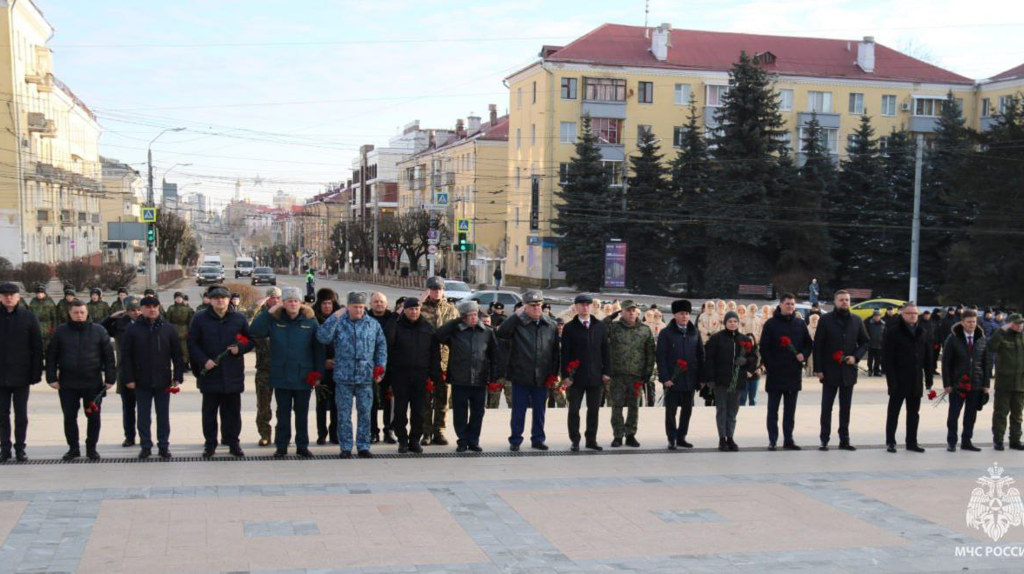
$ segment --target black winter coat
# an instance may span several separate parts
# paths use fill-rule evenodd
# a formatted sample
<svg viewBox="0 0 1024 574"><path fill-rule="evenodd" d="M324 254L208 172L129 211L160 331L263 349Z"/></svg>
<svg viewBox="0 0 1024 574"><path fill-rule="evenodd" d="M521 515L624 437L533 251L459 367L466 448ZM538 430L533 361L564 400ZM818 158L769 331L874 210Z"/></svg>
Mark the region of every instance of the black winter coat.
<svg viewBox="0 0 1024 574"><path fill-rule="evenodd" d="M180 342L174 325L165 322L158 317L153 324L144 318L132 324L124 335L120 344L121 372L121 380L125 383L135 383L137 388L146 388L160 390L170 387L172 380L179 383L183 382L184 364Z"/></svg>
<svg viewBox="0 0 1024 574"><path fill-rule="evenodd" d="M803 320L794 315L784 316L780 309L776 308L773 317L766 321L762 329L761 342L759 348L762 361L766 369L766 392L792 392L802 390L803 363L797 360L796 354L803 354L805 359L810 357L813 350L813 343L808 329ZM781 337L788 337L797 353L780 344Z"/></svg>
<svg viewBox="0 0 1024 574"><path fill-rule="evenodd" d="M856 384L858 372L857 364L867 352L869 340L861 318L847 311L837 311L822 315L817 328L814 341L814 373L824 373L823 385L833 387L851 387ZM852 355L855 359L855 365L838 364L833 357L837 351L842 351L844 357Z"/></svg>
<svg viewBox="0 0 1024 574"><path fill-rule="evenodd" d="M989 388L990 356L986 351L987 341L984 336L983 330L980 326L976 327L973 338L973 350L969 349L962 324L958 324L953 327L951 335L946 339L942 353L942 367L943 387L956 389L958 383L964 376L968 376L973 390L981 388Z"/></svg>
<svg viewBox="0 0 1024 574"><path fill-rule="evenodd" d="M741 362L739 374L737 380L737 390L743 388L748 378L747 373L754 374L758 366L758 360L756 352L744 353L742 360L739 343L745 340L753 343L752 337L733 331L723 329L709 338L708 342L705 347L705 359L702 380L707 383L719 387L727 387L731 384L734 368L737 362Z"/></svg>
<svg viewBox="0 0 1024 574"><path fill-rule="evenodd" d="M0 305L0 339L3 343L0 347L0 388L16 388L38 383L41 379L43 366L43 353L40 327L36 315L30 310L19 305L10 312Z"/></svg>
<svg viewBox="0 0 1024 574"><path fill-rule="evenodd" d="M239 313L229 311L222 317L218 317L211 306L195 315L188 336L188 349L191 366L201 392L234 393L244 393L244 354L252 350L254 345L245 316ZM218 365L204 375L200 375L207 360L214 360L231 345L238 345L239 351L237 355L226 353ZM237 334L244 336L248 341L246 345L239 344L236 339Z"/></svg>
<svg viewBox="0 0 1024 574"><path fill-rule="evenodd" d="M602 322L591 317L589 323L589 328L585 328L578 316L564 326L561 342L561 377L569 377L568 364L572 361L579 361L579 365L571 377L573 386L590 387L603 385L602 376L610 376L611 370L606 326Z"/></svg>
<svg viewBox="0 0 1024 574"><path fill-rule="evenodd" d="M886 378L889 396L902 397L920 397L924 391L924 380L931 386L934 375L931 366L932 345L930 332L919 323L911 327L902 318L886 331L883 350L883 366Z"/></svg>
<svg viewBox="0 0 1024 574"><path fill-rule="evenodd" d="M671 379L674 386L665 389L665 392L693 392L699 387L705 360L705 348L698 331L692 322L687 323L685 330L679 327L675 320L671 320L669 324L659 332L656 347L656 360L658 372L658 379L663 383ZM687 364L687 370L680 374L677 364L677 360L684 360Z"/></svg>
<svg viewBox="0 0 1024 574"><path fill-rule="evenodd" d="M460 318L446 322L437 330L436 337L440 343L448 345L449 357L448 382L454 385L483 386L496 380L496 370L498 356L497 341L494 332L491 328L479 323L470 329Z"/></svg>
<svg viewBox="0 0 1024 574"><path fill-rule="evenodd" d="M558 376L560 361L560 342L558 336L557 323L544 315L536 323L524 314L515 314L504 320L496 331L496 336L501 340L509 341L508 355L498 360L504 362L505 376L514 384L530 386L544 386L549 376Z"/></svg>
<svg viewBox="0 0 1024 574"><path fill-rule="evenodd" d="M390 385L417 384L425 384L426 378L431 378L437 383L441 383L440 349L433 326L423 317L414 322L409 321L403 314L396 320L388 322L384 333L387 344L388 356L386 375Z"/></svg>
<svg viewBox="0 0 1024 574"><path fill-rule="evenodd" d="M882 349L884 337L887 329L898 325L897 321L903 321L898 316L895 321L891 321L881 320L876 322L873 318L865 322L865 329L869 338L869 349Z"/></svg>
<svg viewBox="0 0 1024 574"><path fill-rule="evenodd" d="M84 322L68 322L57 327L47 349L46 376L48 384L59 382L62 388L72 389L99 390L104 384L113 385L116 379L116 366L113 348L108 333L99 325L88 320Z"/></svg>

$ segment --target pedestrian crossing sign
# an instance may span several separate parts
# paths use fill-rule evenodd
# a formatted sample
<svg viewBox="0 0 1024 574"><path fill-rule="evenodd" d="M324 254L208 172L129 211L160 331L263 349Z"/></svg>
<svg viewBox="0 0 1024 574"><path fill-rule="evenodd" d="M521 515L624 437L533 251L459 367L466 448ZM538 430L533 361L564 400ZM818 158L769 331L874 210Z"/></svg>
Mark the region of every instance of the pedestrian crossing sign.
<svg viewBox="0 0 1024 574"><path fill-rule="evenodd" d="M437 206L449 206L449 193L441 191L436 191L434 195L434 204Z"/></svg>
<svg viewBox="0 0 1024 574"><path fill-rule="evenodd" d="M469 233L471 230L471 221L468 219L461 218L456 220L457 233Z"/></svg>
<svg viewBox="0 0 1024 574"><path fill-rule="evenodd" d="M158 217L156 217L157 209L154 207L144 207L141 212L141 216L142 222L149 223L154 223Z"/></svg>

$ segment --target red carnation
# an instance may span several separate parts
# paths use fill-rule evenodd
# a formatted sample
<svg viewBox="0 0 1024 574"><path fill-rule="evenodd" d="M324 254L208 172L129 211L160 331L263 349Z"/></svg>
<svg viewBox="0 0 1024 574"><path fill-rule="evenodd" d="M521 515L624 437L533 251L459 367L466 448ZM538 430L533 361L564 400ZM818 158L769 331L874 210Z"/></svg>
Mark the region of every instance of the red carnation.
<svg viewBox="0 0 1024 574"><path fill-rule="evenodd" d="M373 379L376 380L383 376L385 372L385 368L382 366L375 366L373 372Z"/></svg>
<svg viewBox="0 0 1024 574"><path fill-rule="evenodd" d="M164 390L169 394L177 394L180 392L180 388L176 386L171 386Z"/></svg>
<svg viewBox="0 0 1024 574"><path fill-rule="evenodd" d="M934 400L937 396L937 392L934 390L929 390L928 394L927 396L929 400Z"/></svg>
<svg viewBox="0 0 1024 574"><path fill-rule="evenodd" d="M748 340L741 340L738 345L748 353L752 352L753 348L753 343Z"/></svg>
<svg viewBox="0 0 1024 574"><path fill-rule="evenodd" d="M558 379L555 375L549 375L545 382L545 386L549 389L554 387L557 383Z"/></svg>
<svg viewBox="0 0 1024 574"><path fill-rule="evenodd" d="M843 352L840 350L835 352L832 356L833 360L837 362L838 364L842 364L842 363L844 356Z"/></svg>
<svg viewBox="0 0 1024 574"><path fill-rule="evenodd" d="M85 406L84 411L87 416L91 416L100 412L100 407L95 401L91 401Z"/></svg>
<svg viewBox="0 0 1024 574"><path fill-rule="evenodd" d="M633 396L635 397L639 397L641 393L641 389L643 388L643 382L641 381L637 381L633 383Z"/></svg>
<svg viewBox="0 0 1024 574"><path fill-rule="evenodd" d="M488 392L495 393L502 391L503 387L503 384L499 382L492 382L487 385Z"/></svg>
<svg viewBox="0 0 1024 574"><path fill-rule="evenodd" d="M571 360L567 365L567 370L570 376L580 367L580 360Z"/></svg>
<svg viewBox="0 0 1024 574"><path fill-rule="evenodd" d="M314 387L318 386L320 380L322 376L319 372L313 371L307 374L306 378L306 382L309 386Z"/></svg>
<svg viewBox="0 0 1024 574"><path fill-rule="evenodd" d="M791 339L787 336L781 336L779 340L780 345L784 347L788 347L792 344Z"/></svg>
<svg viewBox="0 0 1024 574"><path fill-rule="evenodd" d="M240 345L244 346L249 344L250 340L245 336L241 334L236 334L235 339Z"/></svg>
<svg viewBox="0 0 1024 574"><path fill-rule="evenodd" d="M676 363L680 371L680 372L684 372L687 370L688 366L688 362L682 359L677 359Z"/></svg>
<svg viewBox="0 0 1024 574"><path fill-rule="evenodd" d="M426 384L426 389L428 393L433 393L435 388L434 381L430 378L428 378Z"/></svg>
<svg viewBox="0 0 1024 574"><path fill-rule="evenodd" d="M393 392L391 389L387 389L385 393L385 399L388 400L393 400L394 396Z"/></svg>

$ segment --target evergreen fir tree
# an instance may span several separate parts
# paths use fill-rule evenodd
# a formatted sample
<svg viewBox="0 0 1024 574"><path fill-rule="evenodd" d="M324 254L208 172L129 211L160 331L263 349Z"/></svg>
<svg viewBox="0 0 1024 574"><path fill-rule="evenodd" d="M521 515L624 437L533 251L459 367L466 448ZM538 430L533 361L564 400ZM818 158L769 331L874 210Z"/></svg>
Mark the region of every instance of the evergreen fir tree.
<svg viewBox="0 0 1024 574"><path fill-rule="evenodd" d="M633 175L628 180L628 186L625 198L626 210L624 224L619 226L621 235L627 242L627 285L632 289L647 293L654 292L664 281L665 264L668 259L665 248L669 221L664 214L666 200L670 199L669 170L662 162L663 156L650 130L643 132L638 143L637 153L629 158Z"/></svg>
<svg viewBox="0 0 1024 574"><path fill-rule="evenodd" d="M672 209L671 236L677 278L685 280L690 291L696 289L695 282L702 285L706 262L706 252L708 245L706 216L711 177L711 166L708 154L708 147L700 128L695 98L691 96L687 121L683 128L679 151L671 164L671 184L674 200Z"/></svg>
<svg viewBox="0 0 1024 574"><path fill-rule="evenodd" d="M610 225L613 214L621 214L621 208L613 211L609 174L603 163L596 135L592 132L590 116L585 115L582 120L582 132L576 144L575 155L569 163L565 182L555 194L561 203L558 207L553 222L553 230L558 236L559 260L560 268L566 273L566 281L582 290L593 291L599 290L603 283L604 255L604 244L611 234Z"/></svg>
<svg viewBox="0 0 1024 574"><path fill-rule="evenodd" d="M715 172L715 190L707 209L709 219L708 234L710 245L708 249L707 290L714 293L731 293L742 283L768 283L770 275L770 264L776 259L765 247L770 236L769 220L776 215L769 206L769 215L743 221L739 215L750 209L759 210L766 206L767 188L778 174L777 156L785 154L785 144L781 139L784 123L779 111L779 102L768 73L753 62L744 52L730 71L729 89L714 117L718 126L711 136L717 168Z"/></svg>
<svg viewBox="0 0 1024 574"><path fill-rule="evenodd" d="M911 232L913 213L916 144L910 133L904 129L890 131L885 151L881 151L885 195L874 210L877 222L884 227L874 231L880 243L879 250L881 259L874 264L875 289L884 294L902 297L909 283Z"/></svg>
<svg viewBox="0 0 1024 574"><path fill-rule="evenodd" d="M827 203L833 254L836 266L835 277L837 284L852 286L872 286L879 274L885 272L881 265L885 258L885 236L876 226L889 218L892 202L887 201L888 191L885 181L883 164L869 115L863 114L847 148L847 159L842 162L836 194Z"/></svg>

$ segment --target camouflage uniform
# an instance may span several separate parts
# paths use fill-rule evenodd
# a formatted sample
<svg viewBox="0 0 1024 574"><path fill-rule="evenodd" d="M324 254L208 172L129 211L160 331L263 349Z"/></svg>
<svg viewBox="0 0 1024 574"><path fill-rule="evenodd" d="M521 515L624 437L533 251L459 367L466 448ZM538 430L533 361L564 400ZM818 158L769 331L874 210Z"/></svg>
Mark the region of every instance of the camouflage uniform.
<svg viewBox="0 0 1024 574"><path fill-rule="evenodd" d="M446 381L434 381L434 392L428 395L424 405L424 421L423 440L432 439L435 434L440 434L446 428L445 421L449 403L449 386ZM439 301L421 301L421 316L436 329L449 320L459 319L460 315L454 305L443 298ZM447 345L440 345L442 374L446 374L448 366L449 350Z"/></svg>
<svg viewBox="0 0 1024 574"><path fill-rule="evenodd" d="M39 323L42 337L43 348L44 352L52 335L59 322L58 310L56 305L48 295L45 299L32 298L28 304L29 308L35 315Z"/></svg>
<svg viewBox="0 0 1024 574"><path fill-rule="evenodd" d="M66 298L62 298L57 304L58 314L58 325L63 324L69 322L69 311L71 307L71 302L67 301Z"/></svg>
<svg viewBox="0 0 1024 574"><path fill-rule="evenodd" d="M113 314L117 312L123 311L124 309L123 301L121 299L117 299L115 302L110 305L108 316Z"/></svg>
<svg viewBox="0 0 1024 574"><path fill-rule="evenodd" d="M612 410L611 422L615 438L620 439L624 436L633 437L637 433L638 410L646 383L651 377L655 362L655 343L652 330L646 325L638 321L631 327L621 320L608 323L608 332L611 369L611 380L606 386L606 395ZM627 418L623 422L622 411L624 406L628 408ZM636 388L638 382L642 387Z"/></svg>
<svg viewBox="0 0 1024 574"><path fill-rule="evenodd" d="M567 404L566 397L566 393L558 387L548 389L548 401L547 406L550 408L566 408Z"/></svg>
<svg viewBox="0 0 1024 574"><path fill-rule="evenodd" d="M110 305L101 299L97 301L89 301L86 305L89 319L94 323L99 323L108 316L110 315Z"/></svg>
<svg viewBox="0 0 1024 574"><path fill-rule="evenodd" d="M173 325L179 338L182 349L182 354L185 364L188 364L187 339L190 324L196 312L188 305L184 303L174 303L168 309L166 315L167 321Z"/></svg>
<svg viewBox="0 0 1024 574"><path fill-rule="evenodd" d="M265 338L254 339L256 355L256 373L255 377L257 404L256 426L261 440L272 441L271 430L273 389L270 385L271 359L270 338ZM260 314L269 307L265 304L258 309Z"/></svg>

